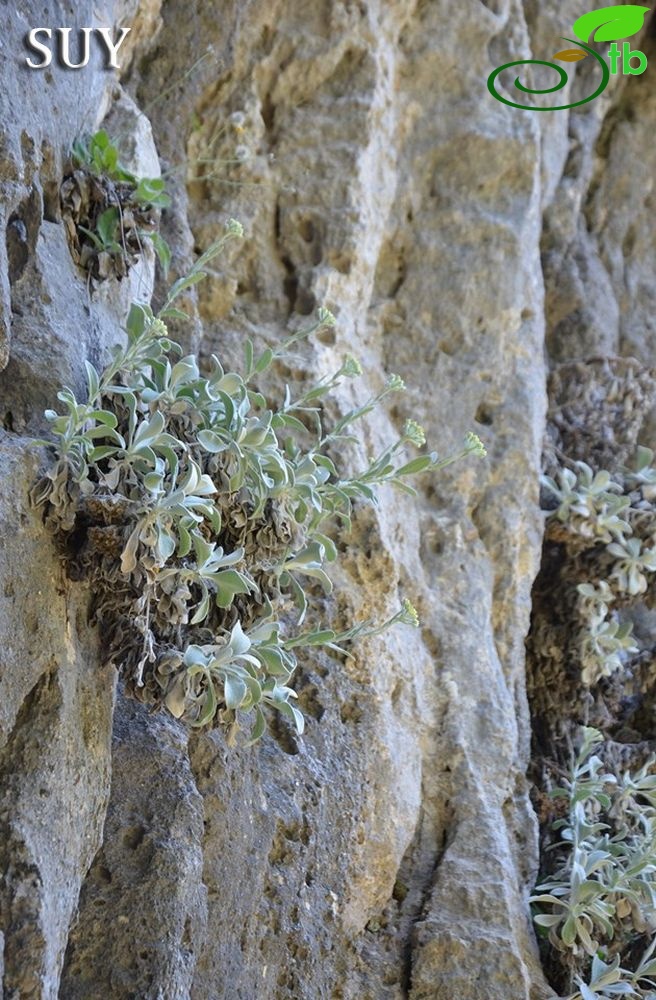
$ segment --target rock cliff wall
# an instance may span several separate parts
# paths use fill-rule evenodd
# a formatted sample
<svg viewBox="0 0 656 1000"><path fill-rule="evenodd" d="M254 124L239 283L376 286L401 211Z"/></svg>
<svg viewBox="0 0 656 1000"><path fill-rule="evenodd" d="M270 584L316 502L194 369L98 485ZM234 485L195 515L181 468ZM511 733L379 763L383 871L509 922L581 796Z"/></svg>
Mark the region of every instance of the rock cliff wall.
<svg viewBox="0 0 656 1000"><path fill-rule="evenodd" d="M542 543L538 491L549 363L600 354L629 354L648 364L656 339L653 205L655 97L644 78L618 78L594 104L548 116L515 111L489 98L484 83L494 65L519 58L548 58L579 11L573 3L341 0L145 1L63 4L51 1L0 10L3 46L0 278L0 759L0 974L7 1000L328 998L332 1000L546 1000L553 995L541 970L526 902L537 872L537 830L526 779L531 733L525 681L524 646ZM339 581L346 613L385 615L406 595L420 610L422 630L400 629L361 645L354 659L307 658L296 683L308 724L302 741L279 729L253 749L228 749L222 731L190 736L177 722L123 698L88 620L89 590L67 578L54 544L27 499L43 455L27 444L62 383L83 386L83 359L102 364L120 334L130 299L148 299L154 282L150 259L127 280L91 290L70 257L58 205L63 164L74 138L103 122L138 169L150 172L156 154L175 202L162 221L178 274L211 242L230 215L242 221L248 237L195 292L192 323L178 332L193 349L237 362L244 337L274 344L293 320L324 304L338 317L335 331L307 347L307 367L287 377L333 371L347 351L359 358L367 375L356 392L379 389L386 371L398 371L410 389L396 409L367 423L368 447L409 415L420 421L439 451L453 450L469 428L483 437L489 457L422 480L418 501L385 494L379 509L359 512ZM34 25L132 25L120 81L94 57L85 71L27 71L15 42ZM586 93L586 66L573 86ZM648 31L641 47L656 56Z"/></svg>

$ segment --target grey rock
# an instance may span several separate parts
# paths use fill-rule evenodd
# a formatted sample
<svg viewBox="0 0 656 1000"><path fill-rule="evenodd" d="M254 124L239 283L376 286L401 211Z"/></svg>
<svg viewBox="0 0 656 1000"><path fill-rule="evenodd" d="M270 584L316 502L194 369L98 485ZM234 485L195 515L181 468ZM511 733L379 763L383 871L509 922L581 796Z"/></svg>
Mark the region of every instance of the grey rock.
<svg viewBox="0 0 656 1000"><path fill-rule="evenodd" d="M143 998L178 1000L188 996L195 963L205 941L205 889L202 883L202 802L193 779L186 750L186 734L178 724L164 716L150 717L140 705L119 698L115 717L112 762L112 793L107 811L102 844L88 874L80 897L78 919L71 931L60 995L75 1000L134 995Z"/></svg>
<svg viewBox="0 0 656 1000"><path fill-rule="evenodd" d="M485 2L472 8L445 3L223 4L127 1L102 8L110 23L132 26L120 82L95 62L83 73L30 73L16 59L5 64L0 113L7 134L0 151L0 428L0 735L0 972L6 998L193 1000L549 1000L553 995L541 969L527 902L538 869L537 824L529 798L530 718L526 694L524 647L542 544L538 494L549 362L628 353L648 364L654 348L653 95L640 81L617 80L596 104L552 116L517 112L492 100L484 83L493 66L513 58L549 58L576 15L575 3ZM308 730L299 741L280 724L254 749L228 748L223 731L189 735L178 723L114 694L115 674L104 665L87 586L66 578L64 563L27 495L47 457L18 436L43 431L42 412L64 382L83 394L85 357L100 367L118 341L131 297L151 296L153 260L127 281L89 289L70 257L59 213L58 188L72 140L106 122L136 171L166 175L175 204L162 220L176 275L236 216L248 235L188 297L192 326L174 331L188 345L237 365L245 336L276 343L322 304L336 312L337 328L308 346L291 379L334 370L348 351L361 359L366 377L339 390L336 412L380 387L386 371L399 371L410 388L391 410L366 424L366 442L346 457L355 465L412 415L441 453L456 449L467 429L481 433L489 455L423 481L417 501L385 493L377 510L359 510L336 580L344 615L384 617L406 595L420 608L421 630L399 629L360 646L347 661L322 653L304 660L296 683ZM2 13L3 38L20 38L32 22L59 23L63 5L27 3ZM586 94L593 66L577 69L570 94ZM76 5L77 24L92 23L91 2Z"/></svg>
<svg viewBox="0 0 656 1000"><path fill-rule="evenodd" d="M39 513L31 510L27 496L37 469L33 449L5 436L0 441L0 626L3 637L0 667L0 862L3 878L0 893L0 920L3 932L3 996L8 1000L28 998L56 998L68 932L77 904L81 881L96 851L103 825L110 783L110 735L114 680L111 671L101 668L96 633L88 625L88 594L85 587L71 587Z"/></svg>

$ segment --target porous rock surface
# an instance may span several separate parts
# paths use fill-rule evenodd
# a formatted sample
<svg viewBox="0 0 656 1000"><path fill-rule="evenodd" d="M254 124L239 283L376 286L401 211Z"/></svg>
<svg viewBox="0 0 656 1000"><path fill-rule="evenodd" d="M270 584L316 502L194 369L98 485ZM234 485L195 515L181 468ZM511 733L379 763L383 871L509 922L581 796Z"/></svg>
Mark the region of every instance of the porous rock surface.
<svg viewBox="0 0 656 1000"><path fill-rule="evenodd" d="M0 553L0 973L6 1000L224 1000L547 1000L554 995L540 969L527 903L537 870L537 829L525 776L531 739L523 652L541 546L538 480L545 422L548 357L561 362L597 354L630 354L648 363L656 342L653 205L655 96L642 78L619 79L592 105L552 115L514 111L491 99L484 84L492 67L514 58L548 58L579 11L574 3L505 0L455 5L444 0L162 1L28 3L2 8L0 319ZM155 148L175 202L162 223L179 274L232 215L248 234L189 300L194 322L178 333L193 348L237 363L245 336L272 343L321 303L337 315L336 331L307 347L307 373L333 371L347 351L360 359L366 375L338 400L345 406L381 385L385 371L397 371L410 388L393 409L368 421L366 447L375 448L409 415L420 421L440 452L455 449L469 428L483 437L489 456L422 481L418 501L384 493L379 509L359 512L338 579L346 614L384 616L407 595L420 610L422 629L401 628L358 646L353 659L306 658L298 675L298 693L309 724L302 740L278 726L254 749L229 748L221 730L198 736L124 698L102 660L84 583L70 581L27 493L47 455L28 443L63 382L82 390L84 357L101 365L120 334L130 298L151 294L152 261L129 281L91 291L70 258L57 204L63 164L74 137L98 127L107 118L135 168L151 173ZM26 70L19 43L29 26L133 25L119 80L97 58L82 72ZM654 41L646 34L640 46L656 60ZM585 93L587 67L572 86Z"/></svg>

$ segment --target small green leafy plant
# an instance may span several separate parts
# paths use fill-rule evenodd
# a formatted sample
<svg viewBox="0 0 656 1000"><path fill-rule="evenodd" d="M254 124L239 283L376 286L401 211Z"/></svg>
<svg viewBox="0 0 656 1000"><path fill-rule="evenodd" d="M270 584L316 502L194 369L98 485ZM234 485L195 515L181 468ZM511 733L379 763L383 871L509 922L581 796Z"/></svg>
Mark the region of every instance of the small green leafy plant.
<svg viewBox="0 0 656 1000"><path fill-rule="evenodd" d="M650 940L656 928L656 755L649 758L638 771L617 773L607 770L597 752L604 740L601 733L592 727L583 728L581 746L562 785L550 793L564 815L552 824L557 837L547 853L550 874L537 887L531 901L536 910L534 918L567 969L571 985L578 987L568 1000L585 1000L621 996L653 999L656 988L656 959L652 958L656 940ZM624 968L625 961L641 943L643 953L632 972Z"/></svg>
<svg viewBox="0 0 656 1000"><path fill-rule="evenodd" d="M424 445L424 432L413 420L407 421L400 436L352 477L340 474L334 458L354 436L354 425L404 385L400 377L391 374L378 392L325 430L321 405L332 389L362 373L356 360L347 356L338 370L295 398L288 387L277 407L267 401L254 384L297 343L335 320L327 310L320 310L316 323L257 355L251 342L246 342L243 374L226 371L215 356L206 373L170 339L165 320L183 315L174 304L183 291L204 277L206 266L242 228L231 220L224 237L201 256L189 275L175 282L158 317L148 307L133 305L127 324L128 341L101 374L87 363L88 393L83 403L67 388L58 393L65 412L49 411L56 461L35 490L34 501L47 504L49 522L74 553L77 571L92 582L111 660L119 665L131 693L151 705L164 707L193 726L235 721L240 713L253 716L253 740L265 730L264 708L277 710L302 732L303 720L290 685L299 648L324 646L338 651L349 640L375 635L396 622L417 625L417 614L407 600L386 622L366 621L345 629L303 626L317 586L328 596L333 588L326 568L338 558L335 529L350 527L354 504L360 501L376 502L378 488L385 483L414 495L409 478L421 472L441 469L457 458L485 451L477 437L470 435L458 455L440 460L435 453L408 458L407 448Z"/></svg>
<svg viewBox="0 0 656 1000"><path fill-rule="evenodd" d="M131 196L135 203L147 207L166 208L170 206L170 198L165 191L165 181L160 178L139 178L120 164L118 149L112 142L105 130L100 130L92 135L87 141L77 139L73 146L73 158L75 165L86 169L97 177L106 179L115 183L126 183L134 189Z"/></svg>
<svg viewBox="0 0 656 1000"><path fill-rule="evenodd" d="M158 212L170 206L170 198L165 189L165 182L160 178L139 178L121 164L118 151L105 130L100 130L86 140L78 140L73 145L72 168L62 184L61 197L63 214L74 259L98 281L114 275L122 278L141 255L145 239L151 242L165 274L170 264L170 249L157 230Z"/></svg>

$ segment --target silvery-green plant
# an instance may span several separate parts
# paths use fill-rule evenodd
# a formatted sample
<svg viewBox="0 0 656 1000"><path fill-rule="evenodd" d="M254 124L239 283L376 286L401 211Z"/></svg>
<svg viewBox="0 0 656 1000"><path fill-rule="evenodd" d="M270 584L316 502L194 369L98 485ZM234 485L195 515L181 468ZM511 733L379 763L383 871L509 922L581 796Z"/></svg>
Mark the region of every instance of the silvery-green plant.
<svg viewBox="0 0 656 1000"><path fill-rule="evenodd" d="M639 445L632 468L623 469L625 485L632 489L640 488L644 499L651 501L656 500L656 467L654 467L654 453L652 449Z"/></svg>
<svg viewBox="0 0 656 1000"><path fill-rule="evenodd" d="M576 462L577 473L565 467L559 471L556 480L548 476L542 477L542 483L559 503L553 514L562 522L567 522L572 531L580 534L585 538L609 542L614 538L621 539L633 530L624 515L630 503L628 498L617 495L622 493L622 487L611 479L610 473L604 470L594 473L586 463Z"/></svg>
<svg viewBox="0 0 656 1000"><path fill-rule="evenodd" d="M579 609L591 626L600 625L607 618L610 606L614 603L616 597L606 580L601 580L595 584L591 583L578 584L577 589L579 596Z"/></svg>
<svg viewBox="0 0 656 1000"><path fill-rule="evenodd" d="M583 462L574 463L575 469L563 468L554 477L543 477L543 485L558 505L547 513L558 525L558 540L570 539L575 559L579 552L598 554L599 576L579 585L577 608L582 627L579 645L581 677L586 686L592 686L621 668L638 649L633 638L631 621L618 621L616 612L627 600L641 596L649 589L656 571L656 519L651 501L656 497L656 469L652 468L653 451L640 447L632 469L625 469L614 477L605 470L595 472ZM589 557L582 565L588 573L595 564Z"/></svg>
<svg viewBox="0 0 656 1000"><path fill-rule="evenodd" d="M569 994L566 1000L613 1000L618 996L628 997L634 1000L656 1000L656 960L652 957L656 944L656 937L654 937L641 957L636 969L632 971L623 967L619 954L610 962L605 962L602 953L593 955L588 983L579 974L573 977L577 987L574 993Z"/></svg>
<svg viewBox="0 0 656 1000"><path fill-rule="evenodd" d="M621 668L629 655L638 652L632 632L632 623L605 619L600 621L592 620L587 630L583 632L580 650L582 680L586 685L591 686Z"/></svg>
<svg viewBox="0 0 656 1000"><path fill-rule="evenodd" d="M607 552L616 558L610 578L616 582L619 589L632 596L645 593L648 583L647 574L656 571L656 549L643 547L640 539L634 537L611 543L607 547Z"/></svg>
<svg viewBox="0 0 656 1000"><path fill-rule="evenodd" d="M585 726L580 748L562 785L551 793L553 798L566 800L566 816L553 824L560 837L547 856L551 874L538 885L531 901L536 908L534 919L558 953L570 956L569 967L576 990L567 1000L586 1000L618 996L649 997L654 984L649 980L656 972L656 961L652 960L653 943L648 947L635 970L629 971L622 967L622 958L640 937L653 934L656 929L656 883L656 757L652 756L637 773L616 774L606 769L596 751L604 741L601 732ZM608 964L602 960L610 950L613 960ZM584 976L585 966L591 961L590 975Z"/></svg>
<svg viewBox="0 0 656 1000"><path fill-rule="evenodd" d="M386 483L414 495L409 479L419 473L440 469L462 456L485 453L479 438L469 434L459 454L442 459L434 452L410 458L407 448L422 447L426 437L417 422L408 420L396 440L368 460L357 475L342 476L335 461L345 442L356 441L356 423L404 386L399 376L390 375L380 390L325 429L321 403L331 390L362 373L356 360L347 356L337 370L294 399L288 387L279 406L272 405L255 385L278 359L287 358L292 347L336 320L323 308L312 327L295 333L279 346L256 353L252 342L246 342L243 374L226 371L215 356L204 373L193 356L184 356L167 331L166 320L183 316L175 303L182 293L204 277L206 268L228 240L241 236L240 224L230 221L224 237L201 256L190 273L174 283L157 317L147 306L133 305L127 323L127 342L101 374L87 363L88 389L84 403L68 388L58 394L64 413L48 412L55 462L33 492L36 503L47 503L49 522L75 552L76 569L92 581L110 658L120 667L130 693L151 705L164 707L193 726L236 722L241 714L252 716L254 740L265 730L265 709L276 710L302 732L303 722L291 683L298 649L322 646L339 651L342 643L373 635L394 624L417 625L417 614L408 601L385 622L366 621L342 630L325 627L301 628L318 585L327 596L333 590L328 566L338 558L335 531L350 526L356 502L377 503L377 490Z"/></svg>
<svg viewBox="0 0 656 1000"><path fill-rule="evenodd" d="M645 995L636 991L631 981L630 973L620 967L620 960L618 955L611 963L606 963L596 954L592 959L590 981L587 985L579 975L575 979L578 989L566 999L569 1000L610 1000L619 996L638 998Z"/></svg>

